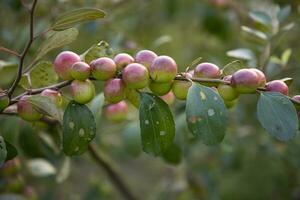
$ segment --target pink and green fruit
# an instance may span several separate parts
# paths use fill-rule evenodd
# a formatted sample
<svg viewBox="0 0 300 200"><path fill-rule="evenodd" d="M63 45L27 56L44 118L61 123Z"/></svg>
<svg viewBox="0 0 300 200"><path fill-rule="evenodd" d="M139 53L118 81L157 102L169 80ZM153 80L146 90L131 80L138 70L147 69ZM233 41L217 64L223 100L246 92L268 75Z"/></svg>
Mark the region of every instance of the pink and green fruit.
<svg viewBox="0 0 300 200"><path fill-rule="evenodd" d="M115 122L121 122L127 119L128 112L128 108L127 104L124 100L115 104L111 104L105 107L105 115L108 120Z"/></svg>
<svg viewBox="0 0 300 200"><path fill-rule="evenodd" d="M226 85L220 84L218 87L218 92L222 98L226 101L231 101L235 100L238 96L238 92L231 86L230 85Z"/></svg>
<svg viewBox="0 0 300 200"><path fill-rule="evenodd" d="M122 74L122 78L127 87L133 89L141 89L147 86L149 81L149 75L148 71L146 67L140 64L136 63L131 63L124 68Z"/></svg>
<svg viewBox="0 0 300 200"><path fill-rule="evenodd" d="M190 81L187 81L175 80L172 87L172 90L176 98L180 100L186 100L189 88L193 85L192 84Z"/></svg>
<svg viewBox="0 0 300 200"><path fill-rule="evenodd" d="M130 55L126 53L120 53L116 55L113 60L114 60L115 63L118 69L122 69L128 65L129 64L134 62L134 58Z"/></svg>
<svg viewBox="0 0 300 200"><path fill-rule="evenodd" d="M138 52L135 57L135 62L139 63L143 65L149 69L153 61L157 56L158 55L153 52L154 51L147 50L142 50Z"/></svg>
<svg viewBox="0 0 300 200"><path fill-rule="evenodd" d="M300 95L296 95L292 97L292 101L293 100L297 102L297 105L295 102L295 106L297 110L300 110ZM299 113L298 112L298 114L299 114Z"/></svg>
<svg viewBox="0 0 300 200"><path fill-rule="evenodd" d="M151 78L156 82L170 82L174 79L177 74L177 65L176 63L171 57L167 56L157 56L159 57L155 58L152 64L149 69Z"/></svg>
<svg viewBox="0 0 300 200"><path fill-rule="evenodd" d="M91 68L90 67L87 63L83 62L77 62L73 64L71 70L71 75L73 79L84 81L85 80L88 78L89 78L91 72Z"/></svg>
<svg viewBox="0 0 300 200"><path fill-rule="evenodd" d="M221 74L221 72L218 66L212 63L208 63L206 62L204 63L200 63L199 66L198 64L194 70L194 77L199 78L218 78Z"/></svg>
<svg viewBox="0 0 300 200"><path fill-rule="evenodd" d="M6 108L9 104L9 100L10 101L8 96L4 94L2 95L1 93L0 98L0 111L1 111Z"/></svg>
<svg viewBox="0 0 300 200"><path fill-rule="evenodd" d="M172 105L174 103L175 99L175 97L172 91L171 91L166 94L162 96L159 97L164 100L168 105Z"/></svg>
<svg viewBox="0 0 300 200"><path fill-rule="evenodd" d="M248 93L254 93L258 87L262 84L261 81L260 77L258 75L254 70L248 69L240 69L232 75L231 82L231 86L233 86L236 90L239 93L243 93L241 94Z"/></svg>
<svg viewBox="0 0 300 200"><path fill-rule="evenodd" d="M259 87L265 87L266 83L266 78L264 73L258 69L254 68L249 69L252 70L258 75L258 76L260 80Z"/></svg>
<svg viewBox="0 0 300 200"><path fill-rule="evenodd" d="M167 94L172 88L172 86L173 82L159 83L160 82L151 81L149 85L149 89L155 94L159 95L159 96Z"/></svg>
<svg viewBox="0 0 300 200"><path fill-rule="evenodd" d="M51 99L57 106L61 106L63 102L63 99L61 93L58 91L50 89L46 89L41 92L41 96L47 97Z"/></svg>
<svg viewBox="0 0 300 200"><path fill-rule="evenodd" d="M101 57L103 58L99 58L91 62L91 68L93 77L98 80L102 80L104 81L108 80L112 78L116 75L117 69L117 67L114 61L111 59L107 57Z"/></svg>
<svg viewBox="0 0 300 200"><path fill-rule="evenodd" d="M93 83L88 79L84 81L75 80L71 82L71 94L74 99L77 103L84 104L88 103L89 102L94 98L95 94L95 88Z"/></svg>
<svg viewBox="0 0 300 200"><path fill-rule="evenodd" d="M72 65L77 62L81 61L79 55L76 54L76 53L69 51L64 51L57 55L57 56L54 62L54 69L58 76L64 80L72 80L71 71Z"/></svg>
<svg viewBox="0 0 300 200"><path fill-rule="evenodd" d="M281 80L273 80L275 81L271 81L266 84L266 90L268 91L277 92L281 93L285 95L288 95L289 91L289 89L285 82Z"/></svg>
<svg viewBox="0 0 300 200"><path fill-rule="evenodd" d="M21 97L17 104L17 109L19 116L23 119L27 121L36 121L42 118L42 114L38 112L34 106L28 101L29 95L26 95Z"/></svg>
<svg viewBox="0 0 300 200"><path fill-rule="evenodd" d="M103 92L106 100L111 103L117 103L124 99L125 97L125 85L122 79L118 78L113 78L115 79L111 79L107 81L106 81Z"/></svg>

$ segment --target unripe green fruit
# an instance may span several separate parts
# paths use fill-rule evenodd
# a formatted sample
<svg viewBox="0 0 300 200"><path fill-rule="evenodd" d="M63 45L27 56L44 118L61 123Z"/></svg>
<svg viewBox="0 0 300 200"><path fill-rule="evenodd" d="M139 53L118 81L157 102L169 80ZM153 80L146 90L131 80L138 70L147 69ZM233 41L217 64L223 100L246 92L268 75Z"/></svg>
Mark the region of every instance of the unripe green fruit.
<svg viewBox="0 0 300 200"><path fill-rule="evenodd" d="M176 63L171 57L167 56L157 56L159 57L155 58L152 64L149 69L151 78L156 82L170 82L174 79L177 74L177 65Z"/></svg>
<svg viewBox="0 0 300 200"><path fill-rule="evenodd" d="M217 78L221 75L221 71L220 71L219 67L212 63L208 63L207 62L203 63L198 64L194 70L194 77L199 78Z"/></svg>
<svg viewBox="0 0 300 200"><path fill-rule="evenodd" d="M9 97L7 95L3 94L3 96L1 93L0 98L0 111L1 111L6 108L9 104Z"/></svg>
<svg viewBox="0 0 300 200"><path fill-rule="evenodd" d="M29 96L28 95L24 95L26 96L21 97L17 104L17 109L19 116L23 119L27 121L36 121L42 118L42 114L37 111L34 107L28 100Z"/></svg>
<svg viewBox="0 0 300 200"><path fill-rule="evenodd" d="M171 91L166 94L162 96L159 97L164 100L168 105L172 105L174 103L175 99L175 97L172 91Z"/></svg>
<svg viewBox="0 0 300 200"><path fill-rule="evenodd" d="M95 94L95 88L93 83L88 79L84 81L75 80L71 82L71 94L74 99L77 103L84 104L88 103L89 102L94 98Z"/></svg>
<svg viewBox="0 0 300 200"><path fill-rule="evenodd" d="M91 71L90 67L87 63L83 62L77 62L73 64L71 70L71 75L73 79L84 81L85 80L88 78L89 78Z"/></svg>
<svg viewBox="0 0 300 200"><path fill-rule="evenodd" d="M141 89L147 86L148 84L149 79L149 75L148 71L146 67L140 64L136 63L134 63L127 65L123 70L122 74L122 78L124 82L128 88L137 89Z"/></svg>
<svg viewBox="0 0 300 200"><path fill-rule="evenodd" d="M62 95L58 91L50 89L46 89L41 92L41 96L47 97L51 99L57 106L61 106L63 102L63 100Z"/></svg>
<svg viewBox="0 0 300 200"><path fill-rule="evenodd" d="M167 94L171 89L172 87L173 82L160 83L153 81L151 81L149 85L150 90L155 94L159 95L159 96Z"/></svg>
<svg viewBox="0 0 300 200"><path fill-rule="evenodd" d="M117 103L124 99L125 97L125 86L122 80L123 79L115 78L113 79L109 79L111 80L106 81L103 92L106 100L111 103Z"/></svg>
<svg viewBox="0 0 300 200"><path fill-rule="evenodd" d="M246 69L240 69L232 75L231 81L231 85L240 93L254 93L261 83L261 80L257 74L254 70Z"/></svg>
<svg viewBox="0 0 300 200"><path fill-rule="evenodd" d="M121 122L127 119L128 112L128 108L127 104L124 100L115 104L111 104L105 107L105 115L108 120L115 122Z"/></svg>
<svg viewBox="0 0 300 200"><path fill-rule="evenodd" d="M266 84L266 90L268 91L277 92L281 93L285 95L288 95L289 89L285 82L281 80L273 80L275 81L271 81Z"/></svg>
<svg viewBox="0 0 300 200"><path fill-rule="evenodd" d="M226 101L224 101L226 108L228 108L229 109L234 107L237 103L237 100L229 101L224 100Z"/></svg>
<svg viewBox="0 0 300 200"><path fill-rule="evenodd" d="M222 98L226 101L232 101L238 97L238 93L232 86L228 85L223 85L221 83L218 87L218 92Z"/></svg>
<svg viewBox="0 0 300 200"><path fill-rule="evenodd" d="M143 65L149 69L153 61L157 56L158 55L153 52L154 51L147 50L142 50L138 52L135 57L135 62L139 63Z"/></svg>
<svg viewBox="0 0 300 200"><path fill-rule="evenodd" d="M187 81L175 80L172 87L172 90L176 98L180 100L186 100L189 88L193 85L192 84L190 81Z"/></svg>
<svg viewBox="0 0 300 200"><path fill-rule="evenodd" d="M116 75L117 69L117 67L114 61L111 59L107 57L101 57L103 58L99 58L91 62L91 66L92 72L93 77L98 80L102 80L104 81L108 80L112 78Z"/></svg>
<svg viewBox="0 0 300 200"><path fill-rule="evenodd" d="M266 78L264 73L258 69L254 68L249 69L253 71L258 75L258 76L260 80L259 87L265 87L266 83Z"/></svg>
<svg viewBox="0 0 300 200"><path fill-rule="evenodd" d="M114 61L118 69L122 69L128 65L129 64L134 62L134 58L130 55L126 53L121 53L117 54L114 58Z"/></svg>
<svg viewBox="0 0 300 200"><path fill-rule="evenodd" d="M69 51L64 51L57 55L57 56L54 62L54 69L56 73L57 73L59 77L65 80L72 80L71 71L72 65L77 62L81 61L79 55L76 54L76 53Z"/></svg>

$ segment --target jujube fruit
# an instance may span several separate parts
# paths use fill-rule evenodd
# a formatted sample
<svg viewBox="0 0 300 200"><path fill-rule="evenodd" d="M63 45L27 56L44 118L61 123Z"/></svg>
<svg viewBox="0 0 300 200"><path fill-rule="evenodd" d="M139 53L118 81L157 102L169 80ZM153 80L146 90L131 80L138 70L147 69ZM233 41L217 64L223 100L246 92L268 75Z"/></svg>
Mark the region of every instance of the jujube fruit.
<svg viewBox="0 0 300 200"><path fill-rule="evenodd" d="M157 56L159 57L155 58L152 64L149 69L151 78L156 82L170 82L174 79L177 74L177 65L176 63L171 57L167 56Z"/></svg>
<svg viewBox="0 0 300 200"><path fill-rule="evenodd" d="M50 89L46 89L42 91L40 95L46 97L50 98L57 106L61 106L63 102L62 95L58 91Z"/></svg>
<svg viewBox="0 0 300 200"><path fill-rule="evenodd" d="M77 103L84 104L88 103L89 102L94 98L95 94L95 88L93 83L88 79L84 81L75 80L71 82L71 94L74 99Z"/></svg>
<svg viewBox="0 0 300 200"><path fill-rule="evenodd" d="M193 84L189 81L187 81L175 80L173 84L172 89L173 93L177 99L184 100L187 98L188 91L189 89L192 85Z"/></svg>
<svg viewBox="0 0 300 200"><path fill-rule="evenodd" d="M221 74L221 72L218 66L212 63L204 62L206 63L200 63L199 66L198 64L194 70L194 77L199 78L218 78Z"/></svg>
<svg viewBox="0 0 300 200"><path fill-rule="evenodd" d="M269 91L275 92L279 92L285 95L288 95L289 89L285 82L281 80L273 80L275 81L271 81L266 84L266 90Z"/></svg>
<svg viewBox="0 0 300 200"><path fill-rule="evenodd" d="M123 121L127 119L128 112L128 108L127 104L124 100L115 104L111 104L106 106L105 109L105 114L106 118L110 120L115 122L119 122Z"/></svg>
<svg viewBox="0 0 300 200"><path fill-rule="evenodd" d="M111 59L107 57L103 57L92 61L90 65L91 65L92 74L95 79L104 81L108 80L112 78L116 75L117 69L117 67L114 61Z"/></svg>
<svg viewBox="0 0 300 200"><path fill-rule="evenodd" d="M154 51L147 50L142 50L138 52L135 57L135 62L139 63L143 65L149 69L149 68L151 65L153 61L157 56L158 55L153 52Z"/></svg>
<svg viewBox="0 0 300 200"><path fill-rule="evenodd" d="M91 68L90 67L87 63L83 62L77 62L73 64L71 70L71 75L73 79L84 81L85 80L88 78L89 78L91 72Z"/></svg>
<svg viewBox="0 0 300 200"><path fill-rule="evenodd" d="M136 63L134 63L127 65L123 70L122 74L122 78L124 82L128 88L136 89L140 89L146 87L148 84L149 79L149 75L148 71L146 67L140 64Z"/></svg>
<svg viewBox="0 0 300 200"><path fill-rule="evenodd" d="M159 97L164 100L168 105L172 105L174 103L175 99L175 97L172 91L171 91L166 94L162 96Z"/></svg>
<svg viewBox="0 0 300 200"><path fill-rule="evenodd" d="M164 95L166 94L171 90L173 82L159 83L160 82L151 81L149 85L149 88L153 93L162 96L160 95Z"/></svg>
<svg viewBox="0 0 300 200"><path fill-rule="evenodd" d="M38 110L28 101L29 95L23 95L19 100L17 104L17 109L19 116L23 119L27 121L36 121L42 118L42 114L38 112Z"/></svg>
<svg viewBox="0 0 300 200"><path fill-rule="evenodd" d="M254 93L261 83L261 81L259 77L255 71L248 69L240 69L232 75L231 81L231 85L240 93Z"/></svg>
<svg viewBox="0 0 300 200"><path fill-rule="evenodd" d="M116 55L113 60L114 60L115 63L118 69L122 69L128 65L129 64L134 62L134 58L130 55L126 53L120 53Z"/></svg>
<svg viewBox="0 0 300 200"><path fill-rule="evenodd" d="M77 62L81 61L79 55L76 54L76 53L69 51L64 51L57 55L56 59L55 57L54 65L54 69L56 73L57 73L59 77L65 80L72 80L71 71L72 65Z"/></svg>
<svg viewBox="0 0 300 200"><path fill-rule="evenodd" d="M123 80L119 78L115 78L113 79L107 80L104 86L104 90L103 90L105 98L108 102L113 103L117 103L124 99L125 97L125 86Z"/></svg>

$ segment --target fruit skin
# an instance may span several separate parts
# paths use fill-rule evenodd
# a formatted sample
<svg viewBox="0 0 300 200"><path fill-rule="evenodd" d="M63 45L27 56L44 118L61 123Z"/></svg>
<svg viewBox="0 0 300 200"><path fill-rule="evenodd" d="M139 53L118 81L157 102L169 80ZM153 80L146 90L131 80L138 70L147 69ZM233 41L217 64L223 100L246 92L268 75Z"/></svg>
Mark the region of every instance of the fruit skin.
<svg viewBox="0 0 300 200"><path fill-rule="evenodd" d="M10 101L8 96L4 94L2 94L4 95L0 94L0 111L1 111L6 108L9 104Z"/></svg>
<svg viewBox="0 0 300 200"><path fill-rule="evenodd" d="M271 81L266 84L266 90L269 91L275 92L279 92L285 95L288 95L289 89L285 82L281 80L273 80L275 81Z"/></svg>
<svg viewBox="0 0 300 200"><path fill-rule="evenodd" d="M74 99L77 103L84 104L88 103L89 102L94 98L95 94L95 88L93 83L88 79L84 81L74 80L73 80L71 84L71 94Z"/></svg>
<svg viewBox="0 0 300 200"><path fill-rule="evenodd" d="M128 107L127 103L123 100L115 104L111 104L105 107L105 115L108 120L115 122L119 122L123 121L127 119L128 111Z"/></svg>
<svg viewBox="0 0 300 200"><path fill-rule="evenodd" d="M143 65L149 69L153 61L157 56L157 54L152 51L148 50L142 50L138 52L135 57L135 62L139 63Z"/></svg>
<svg viewBox="0 0 300 200"><path fill-rule="evenodd" d="M234 107L237 103L237 100L229 101L224 100L226 101L224 101L226 108L228 108L229 109Z"/></svg>
<svg viewBox="0 0 300 200"><path fill-rule="evenodd" d="M113 60L114 60L115 63L118 69L122 69L128 65L129 64L134 62L134 58L130 55L126 53L120 53L116 55Z"/></svg>
<svg viewBox="0 0 300 200"><path fill-rule="evenodd" d="M90 66L87 63L83 62L77 62L73 64L71 70L71 75L73 79L84 81L85 80L90 76L91 70Z"/></svg>
<svg viewBox="0 0 300 200"><path fill-rule="evenodd" d="M26 95L21 97L17 104L17 109L19 116L23 119L27 121L36 121L42 118L42 114L37 111L32 104L28 102L29 95Z"/></svg>
<svg viewBox="0 0 300 200"><path fill-rule="evenodd" d="M253 71L258 75L258 76L260 80L259 87L265 87L266 83L266 78L264 73L258 69L254 68L249 69Z"/></svg>
<svg viewBox="0 0 300 200"><path fill-rule="evenodd" d="M155 58L152 64L149 69L151 78L156 82L170 82L174 79L177 74L177 65L176 63L171 57L167 56L157 56L159 57Z"/></svg>
<svg viewBox="0 0 300 200"><path fill-rule="evenodd" d="M206 63L200 63L199 66L198 64L194 70L194 77L199 78L218 78L221 74L221 72L218 66L212 63L204 62Z"/></svg>
<svg viewBox="0 0 300 200"><path fill-rule="evenodd" d="M151 81L149 85L149 89L155 94L159 95L159 96L167 94L172 88L172 86L173 82L160 83L153 81Z"/></svg>
<svg viewBox="0 0 300 200"><path fill-rule="evenodd" d="M230 85L226 85L220 84L218 87L218 92L223 99L227 101L231 101L235 100L238 96L238 92L231 86Z"/></svg>
<svg viewBox="0 0 300 200"><path fill-rule="evenodd" d="M171 91L166 94L162 96L159 97L164 100L168 105L172 105L174 103L175 99L175 97L172 91Z"/></svg>
<svg viewBox="0 0 300 200"><path fill-rule="evenodd" d="M180 100L186 100L189 88L193 85L192 84L190 81L187 81L175 80L172 87L172 90L176 98Z"/></svg>
<svg viewBox="0 0 300 200"><path fill-rule="evenodd" d="M118 78L113 78L115 79L111 79L107 81L106 81L103 92L106 100L111 103L117 103L124 99L125 97L125 85L122 79Z"/></svg>
<svg viewBox="0 0 300 200"><path fill-rule="evenodd" d="M76 54L76 53L69 51L64 51L57 55L56 59L55 57L54 65L54 69L56 73L57 73L59 77L65 80L72 80L71 71L72 65L77 62L81 61L79 55Z"/></svg>
<svg viewBox="0 0 300 200"><path fill-rule="evenodd" d="M240 69L232 75L231 82L231 86L233 86L236 90L238 92L243 94L246 93L254 93L261 83L261 81L256 72L252 70L248 69Z"/></svg>
<svg viewBox="0 0 300 200"><path fill-rule="evenodd" d="M61 93L55 90L50 89L46 89L42 91L40 95L46 97L50 98L57 106L61 106L63 102L62 96Z"/></svg>
<svg viewBox="0 0 300 200"><path fill-rule="evenodd" d="M299 103L299 104L294 104L296 109L299 111L300 109L300 105L299 106L300 103L300 95L296 95L291 98ZM298 115L299 117L299 112Z"/></svg>
<svg viewBox="0 0 300 200"><path fill-rule="evenodd" d="M136 63L134 63L127 65L123 70L122 74L122 78L124 82L128 88L136 89L140 89L146 87L148 84L149 79L149 75L148 71L146 67L140 64Z"/></svg>
<svg viewBox="0 0 300 200"><path fill-rule="evenodd" d="M103 57L92 61L90 65L91 65L92 74L95 79L104 81L108 80L112 78L116 75L117 69L117 67L114 61L111 59L107 57Z"/></svg>

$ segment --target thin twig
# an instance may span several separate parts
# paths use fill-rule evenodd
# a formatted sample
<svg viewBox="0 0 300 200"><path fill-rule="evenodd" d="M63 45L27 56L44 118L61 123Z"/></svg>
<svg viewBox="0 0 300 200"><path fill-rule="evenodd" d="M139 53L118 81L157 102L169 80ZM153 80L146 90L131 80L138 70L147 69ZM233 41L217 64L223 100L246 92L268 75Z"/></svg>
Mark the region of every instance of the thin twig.
<svg viewBox="0 0 300 200"><path fill-rule="evenodd" d="M0 48L0 51L2 51L10 54L15 56L19 58L21 57L21 55L15 51L12 50L4 47L2 45Z"/></svg>
<svg viewBox="0 0 300 200"><path fill-rule="evenodd" d="M30 19L29 36L29 40L20 57L19 65L18 70L17 76L14 82L10 88L9 87L8 93L8 97L9 95L10 99L13 94L21 79L23 68L24 61L27 54L31 46L34 39L34 13L37 2L37 0L34 0L32 6L30 10Z"/></svg>
<svg viewBox="0 0 300 200"><path fill-rule="evenodd" d="M127 188L123 181L117 173L112 167L109 163L101 154L97 149L97 147L93 144L92 143L89 145L89 149L88 149L91 156L106 172L111 180L126 200L137 200L137 198L133 196L132 192Z"/></svg>

